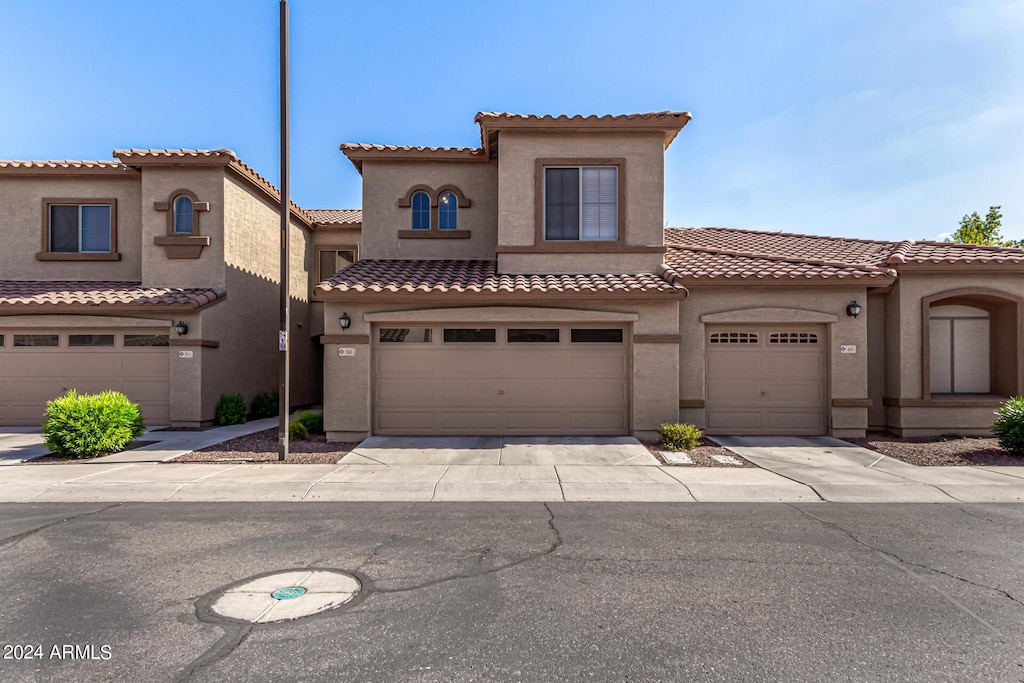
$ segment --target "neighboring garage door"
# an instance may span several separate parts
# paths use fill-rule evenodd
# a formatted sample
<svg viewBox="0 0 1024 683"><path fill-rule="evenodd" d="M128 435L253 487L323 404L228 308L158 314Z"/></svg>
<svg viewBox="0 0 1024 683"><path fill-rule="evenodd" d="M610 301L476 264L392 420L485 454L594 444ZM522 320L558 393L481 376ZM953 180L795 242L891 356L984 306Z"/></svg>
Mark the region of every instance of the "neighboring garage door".
<svg viewBox="0 0 1024 683"><path fill-rule="evenodd" d="M731 326L708 326L706 333L706 416L708 433L723 435L821 435L826 433L826 348L825 329L820 326L780 326L751 327Z"/></svg>
<svg viewBox="0 0 1024 683"><path fill-rule="evenodd" d="M75 389L80 393L92 393L108 390L120 391L141 405L144 420L150 425L169 425L169 358L168 337L165 331L140 329L124 330L80 330L32 329L0 331L0 424L17 425L37 425L42 422L46 401L61 395L68 389Z"/></svg>
<svg viewBox="0 0 1024 683"><path fill-rule="evenodd" d="M519 325L474 327L470 325L387 327L373 329L374 433L388 435L621 435L629 433L629 359L627 330L622 327L587 327L551 324L530 328Z"/></svg>

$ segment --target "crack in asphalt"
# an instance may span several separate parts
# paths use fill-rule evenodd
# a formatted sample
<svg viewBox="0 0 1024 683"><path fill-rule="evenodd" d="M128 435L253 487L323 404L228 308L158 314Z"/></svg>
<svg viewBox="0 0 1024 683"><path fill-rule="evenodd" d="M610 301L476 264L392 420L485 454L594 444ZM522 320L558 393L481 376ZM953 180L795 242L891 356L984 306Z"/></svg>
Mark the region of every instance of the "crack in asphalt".
<svg viewBox="0 0 1024 683"><path fill-rule="evenodd" d="M928 582L906 567L914 567L948 577L974 587L984 589L1000 595L1010 600L1019 606L1024 607L1024 602L1002 589L978 583L945 571L910 561L896 554L872 545L862 540L851 531L839 525L817 517L791 504L786 505L806 518L817 522L833 530L844 533L857 544L878 554L889 563L901 569L909 575L935 591L960 610L980 623L997 635L1002 635L997 629L954 598L948 595L938 587Z"/></svg>
<svg viewBox="0 0 1024 683"><path fill-rule="evenodd" d="M373 549L368 556L355 570L361 572L371 561L375 559L381 549L390 544L393 543L397 535L392 533L388 538L388 539L377 544Z"/></svg>
<svg viewBox="0 0 1024 683"><path fill-rule="evenodd" d="M476 578L487 575L496 574L523 564L541 559L554 553L563 545L562 535L555 522L555 516L548 503L542 505L548 513L547 523L555 539L548 548L540 552L525 556L519 559L481 571L458 573L411 586L390 589L376 587L372 588L372 593L389 594L405 593L431 587L452 581Z"/></svg>
<svg viewBox="0 0 1024 683"><path fill-rule="evenodd" d="M202 654L188 665L173 679L174 683L186 683L199 671L219 662L233 653L247 638L252 632L254 624L240 625L236 630L225 630L224 634Z"/></svg>
<svg viewBox="0 0 1024 683"><path fill-rule="evenodd" d="M21 541L40 532L72 521L99 514L125 504L120 502L105 506L101 509L78 514L48 523L34 529L31 529L0 540L0 549L5 549L8 547L16 545Z"/></svg>

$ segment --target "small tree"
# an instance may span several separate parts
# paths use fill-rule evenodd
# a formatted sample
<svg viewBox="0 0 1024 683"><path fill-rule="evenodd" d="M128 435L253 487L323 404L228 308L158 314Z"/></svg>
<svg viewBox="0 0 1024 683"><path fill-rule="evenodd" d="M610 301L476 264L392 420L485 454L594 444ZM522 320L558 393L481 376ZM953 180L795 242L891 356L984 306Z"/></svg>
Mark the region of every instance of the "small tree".
<svg viewBox="0 0 1024 683"><path fill-rule="evenodd" d="M952 242L1007 247L1024 247L1024 240L1010 240L1004 239L1000 231L1002 217L1001 206L991 206L984 219L976 212L966 215L961 219L959 228L946 240Z"/></svg>

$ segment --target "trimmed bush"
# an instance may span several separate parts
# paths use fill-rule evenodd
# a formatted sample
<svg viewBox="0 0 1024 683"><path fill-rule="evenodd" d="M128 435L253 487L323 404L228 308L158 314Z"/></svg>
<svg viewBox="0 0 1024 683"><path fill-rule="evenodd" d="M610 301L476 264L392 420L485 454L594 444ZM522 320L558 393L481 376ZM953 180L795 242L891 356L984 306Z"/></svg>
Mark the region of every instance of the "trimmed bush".
<svg viewBox="0 0 1024 683"><path fill-rule="evenodd" d="M1012 454L1024 456L1024 397L1017 396L1011 398L1002 404L997 412L992 429L1002 448Z"/></svg>
<svg viewBox="0 0 1024 683"><path fill-rule="evenodd" d="M664 450L673 451L692 450L699 445L703 434L697 427L691 424L684 424L675 423L671 424L663 424L659 426L660 445Z"/></svg>
<svg viewBox="0 0 1024 683"><path fill-rule="evenodd" d="M294 421L303 424L307 429L310 434L319 434L324 432L323 425L323 413L310 412L304 413L297 416Z"/></svg>
<svg viewBox="0 0 1024 683"><path fill-rule="evenodd" d="M305 425L301 422L296 421L290 423L288 429L290 441L298 441L305 440L309 435L309 431Z"/></svg>
<svg viewBox="0 0 1024 683"><path fill-rule="evenodd" d="M231 393L222 395L215 409L215 417L217 424L223 426L237 424L241 424L246 422L246 405L243 396L239 393Z"/></svg>
<svg viewBox="0 0 1024 683"><path fill-rule="evenodd" d="M120 451L145 431L138 404L131 402L123 393L108 391L97 394L79 394L73 389L63 396L47 402L43 432L47 447L59 454L79 458L90 458Z"/></svg>
<svg viewBox="0 0 1024 683"><path fill-rule="evenodd" d="M265 391L257 392L251 403L249 412L251 419L260 419L264 418L275 417L279 415L279 393L276 391Z"/></svg>

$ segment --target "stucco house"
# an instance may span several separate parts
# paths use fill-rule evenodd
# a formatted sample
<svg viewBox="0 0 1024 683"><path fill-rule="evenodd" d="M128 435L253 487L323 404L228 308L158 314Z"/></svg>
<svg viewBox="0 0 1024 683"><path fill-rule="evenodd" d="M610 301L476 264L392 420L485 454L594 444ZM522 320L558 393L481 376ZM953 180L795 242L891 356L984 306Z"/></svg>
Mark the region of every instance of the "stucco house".
<svg viewBox="0 0 1024 683"><path fill-rule="evenodd" d="M240 392L247 398L278 386L279 191L228 150L115 150L116 161L0 162L0 351L0 424L40 424L46 401L73 387L81 391L122 390L140 404L147 423L196 428L212 424L217 401L223 393ZM291 257L293 400L298 404L320 401L320 305L310 302L310 287L324 268L338 268L357 257L358 212L313 212L291 207Z"/></svg>
<svg viewBox="0 0 1024 683"><path fill-rule="evenodd" d="M862 435L869 427L905 434L986 433L998 402L1024 390L1024 250L928 242L864 240L718 228L664 228L664 155L691 118L685 111L611 116L549 116L479 113L480 147L450 148L347 144L340 148L363 177L363 209L292 210L293 403L323 402L328 438L347 441L371 435L653 435L661 422L693 422L712 434ZM274 388L276 377L278 191L228 150L117 150L111 162L0 162L0 231L9 246L0 256L0 424L37 422L41 403L66 388L120 388L141 402L150 422L186 426L209 425L220 393Z"/></svg>

